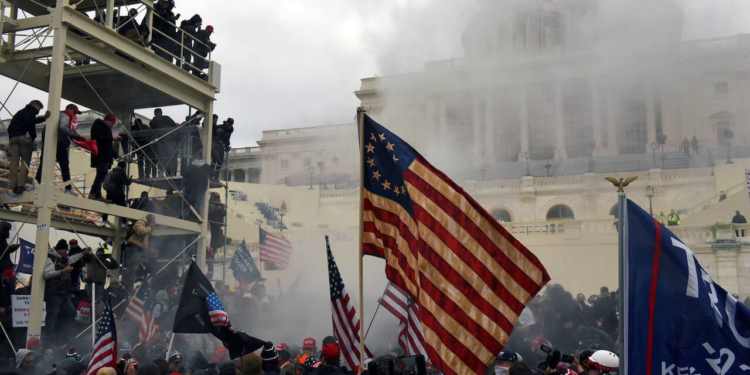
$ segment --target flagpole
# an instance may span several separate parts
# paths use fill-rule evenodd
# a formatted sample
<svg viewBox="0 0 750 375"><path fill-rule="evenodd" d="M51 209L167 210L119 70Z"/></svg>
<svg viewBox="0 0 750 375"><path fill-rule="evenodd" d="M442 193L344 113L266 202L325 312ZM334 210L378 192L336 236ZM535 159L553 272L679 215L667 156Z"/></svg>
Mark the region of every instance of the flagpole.
<svg viewBox="0 0 750 375"><path fill-rule="evenodd" d="M259 222L258 226L259 232L259 249L258 247L259 253L258 267L259 275L259 279L262 279L262 275L263 263L260 258L260 241L262 228L261 230L261 225Z"/></svg>
<svg viewBox="0 0 750 375"><path fill-rule="evenodd" d="M338 338L336 335L335 324L332 319L332 336L338 340ZM326 249L327 251L330 250L329 240L329 236L328 235L324 235L326 244ZM333 317L335 315L333 305L332 303L331 308L331 313Z"/></svg>
<svg viewBox="0 0 750 375"><path fill-rule="evenodd" d="M96 304L95 283L91 283L92 288L91 292L92 298L91 310L92 324L92 347L93 349L96 345L96 331L95 327L96 321L96 307L95 309Z"/></svg>
<svg viewBox="0 0 750 375"><path fill-rule="evenodd" d="M618 214L617 218L618 242L618 308L619 334L618 343L620 350L619 373L626 374L627 352L626 340L627 332L627 308L626 303L627 299L626 280L628 276L627 261L628 263L627 251L628 231L627 220L627 195L624 188L637 179L637 177L623 178L618 179L611 177L605 178L614 184L618 189Z"/></svg>
<svg viewBox="0 0 750 375"><path fill-rule="evenodd" d="M169 360L170 353L172 350L176 333L173 331L170 338L170 341L166 355L166 356L165 360Z"/></svg>
<svg viewBox="0 0 750 375"><path fill-rule="evenodd" d="M357 109L358 121L359 143L360 162L359 163L360 172L359 193L359 255L358 259L359 265L359 305L360 322L365 322L364 321L363 270L363 258L364 254L363 243L363 234L364 224L363 220L364 198L364 141L365 137L364 132L364 117L366 112L363 106ZM364 364L365 348L365 339L364 325L360 323L360 367Z"/></svg>
<svg viewBox="0 0 750 375"><path fill-rule="evenodd" d="M378 302L378 304L372 318L370 323L369 324L364 336L366 338L373 323L378 311L380 306L381 306L381 302L389 287L391 282L389 280L388 283Z"/></svg>

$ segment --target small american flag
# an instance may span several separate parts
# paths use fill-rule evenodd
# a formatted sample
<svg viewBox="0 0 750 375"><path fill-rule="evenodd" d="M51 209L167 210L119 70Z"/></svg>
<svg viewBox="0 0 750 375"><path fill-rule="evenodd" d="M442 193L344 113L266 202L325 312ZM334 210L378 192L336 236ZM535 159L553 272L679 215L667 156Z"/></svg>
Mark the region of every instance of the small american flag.
<svg viewBox="0 0 750 375"><path fill-rule="evenodd" d="M542 10L544 11L561 13L562 14L566 13L566 6L564 0L543 0L542 5Z"/></svg>
<svg viewBox="0 0 750 375"><path fill-rule="evenodd" d="M425 341L421 323L419 319L419 308L412 298L408 296L404 290L393 284L389 284L383 297L380 301L380 304L400 320L398 342L407 355L423 355L427 358L427 353L425 349Z"/></svg>
<svg viewBox="0 0 750 375"><path fill-rule="evenodd" d="M287 269L292 252L291 242L285 238L276 236L261 229L259 229L260 233L259 237L260 253L260 261L270 263L281 269Z"/></svg>
<svg viewBox="0 0 750 375"><path fill-rule="evenodd" d="M329 280L332 308L332 316L335 336L338 340L342 356L348 369L352 370L360 365L360 322L359 317L351 300L346 290L339 271L329 246L327 252L328 260ZM366 358L370 358L373 356L365 346Z"/></svg>
<svg viewBox="0 0 750 375"><path fill-rule="evenodd" d="M107 300L96 334L96 339L87 371L85 375L95 375L100 368L104 367L111 367L115 368L117 364L117 338L115 322L111 307Z"/></svg>
<svg viewBox="0 0 750 375"><path fill-rule="evenodd" d="M152 305L150 295L150 286L148 280L145 280L132 299L125 312L133 321L139 325L140 329L139 342L146 343L152 340L157 334L152 314Z"/></svg>
<svg viewBox="0 0 750 375"><path fill-rule="evenodd" d="M227 326L229 323L229 318L220 300L214 291L207 296L206 301L207 307L209 312L209 316L211 320L211 324L215 326Z"/></svg>

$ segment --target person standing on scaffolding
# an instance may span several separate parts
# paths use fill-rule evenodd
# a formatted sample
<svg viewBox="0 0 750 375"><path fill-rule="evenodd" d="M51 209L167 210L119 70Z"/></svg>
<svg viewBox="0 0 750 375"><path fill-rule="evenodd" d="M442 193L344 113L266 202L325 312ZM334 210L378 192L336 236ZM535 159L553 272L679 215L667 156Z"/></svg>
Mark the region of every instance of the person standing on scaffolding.
<svg viewBox="0 0 750 375"><path fill-rule="evenodd" d="M44 107L40 100L33 100L13 116L7 129L9 140L9 146L11 157L10 166L9 187L13 189L13 193L19 194L24 192L28 173L28 168L31 161L34 140L36 139L36 125L45 121L50 115L49 110L42 116L37 116L39 111Z"/></svg>
<svg viewBox="0 0 750 375"><path fill-rule="evenodd" d="M120 135L113 136L112 130L117 120L114 114L108 114L102 119L95 120L91 128L91 139L96 141L98 152L98 156L91 155L91 167L96 169L96 176L90 190L89 199L96 200L107 203L112 203L103 197L101 193L102 185L113 163L115 157L120 158L116 154L113 145L113 141L121 141Z"/></svg>
<svg viewBox="0 0 750 375"><path fill-rule="evenodd" d="M214 179L218 179L221 170L224 166L225 153L229 151L230 147L230 139L234 130L233 127L234 121L232 118L228 118L224 123L216 128L213 138L212 153L212 163L215 172Z"/></svg>
<svg viewBox="0 0 750 375"><path fill-rule="evenodd" d="M182 46L178 46L182 55L184 62L182 66L183 69L189 72L195 70L187 64L193 64L193 55L192 51L194 50L194 40L197 39L198 31L202 25L202 18L197 14L196 14L188 20L182 21L180 25L180 31L185 34L180 36L182 43Z"/></svg>
<svg viewBox="0 0 750 375"><path fill-rule="evenodd" d="M171 40L176 40L177 36L176 29L172 24L176 23L180 16L179 14L175 15L173 11L175 4L174 0L159 0L154 6L153 29L158 31L153 31L152 42L157 47L152 48L157 56L159 56L172 63L174 58L170 53L174 53L174 42Z"/></svg>
<svg viewBox="0 0 750 375"><path fill-rule="evenodd" d="M175 137L171 136L167 136L157 142L158 147L157 160L155 160L158 164L160 170L168 176L175 176L177 169L177 159L175 143ZM175 129L178 125L168 116L164 116L161 108L156 108L154 111L154 118L151 120L150 125L152 129L166 129L166 131L161 133L156 136L157 138L162 136L168 132Z"/></svg>
<svg viewBox="0 0 750 375"><path fill-rule="evenodd" d="M82 141L86 140L85 136L76 133L77 121L76 115L82 113L75 104L68 104L65 109L60 113L56 155L56 160L59 165L63 182L71 180L70 171L69 150L71 143L71 139ZM41 184L42 168L44 154L42 153L40 157L40 164L36 174L36 181ZM78 196L72 189L71 185L65 185L65 193L71 195ZM46 128L42 135L42 142L44 143Z"/></svg>
<svg viewBox="0 0 750 375"><path fill-rule="evenodd" d="M149 137L145 135L136 133L132 138L133 150L141 149L135 153L137 159L138 179L146 179L157 176L156 166L152 163L156 163L155 155L152 157L153 151L151 151L151 146L146 146L150 141ZM131 127L131 131L138 132L150 130L149 126L144 124L141 119L136 119Z"/></svg>

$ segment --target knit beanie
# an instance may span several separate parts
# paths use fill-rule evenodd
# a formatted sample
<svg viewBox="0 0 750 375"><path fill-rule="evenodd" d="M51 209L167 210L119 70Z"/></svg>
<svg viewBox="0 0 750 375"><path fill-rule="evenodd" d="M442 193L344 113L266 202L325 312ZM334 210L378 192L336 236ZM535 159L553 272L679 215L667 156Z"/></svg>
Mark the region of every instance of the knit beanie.
<svg viewBox="0 0 750 375"><path fill-rule="evenodd" d="M65 240L61 239L62 240L59 240L55 246L55 250L59 250L63 249L67 250L69 249L68 244Z"/></svg>
<svg viewBox="0 0 750 375"><path fill-rule="evenodd" d="M266 342L261 353L261 358L263 362L268 362L276 360L278 360L278 354L275 349L272 343L270 342Z"/></svg>

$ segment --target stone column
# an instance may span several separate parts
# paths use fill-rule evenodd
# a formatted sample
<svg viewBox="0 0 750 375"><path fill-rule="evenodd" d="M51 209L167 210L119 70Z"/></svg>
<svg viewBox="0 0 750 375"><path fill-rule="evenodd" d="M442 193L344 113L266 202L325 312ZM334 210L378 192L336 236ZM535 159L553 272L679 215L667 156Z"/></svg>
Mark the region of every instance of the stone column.
<svg viewBox="0 0 750 375"><path fill-rule="evenodd" d="M566 158L565 141L564 116L563 103L562 82L559 80L555 80L555 118L556 140L555 158Z"/></svg>
<svg viewBox="0 0 750 375"><path fill-rule="evenodd" d="M484 134L485 154L485 161L490 164L495 162L494 147L495 149L494 140L494 99L491 91L487 91L485 95L485 130Z"/></svg>
<svg viewBox="0 0 750 375"><path fill-rule="evenodd" d="M602 131L601 110L602 101L599 95L598 85L596 83L595 78L589 80L589 87L592 122L593 140L595 143L595 148L593 154L596 157L603 147Z"/></svg>
<svg viewBox="0 0 750 375"><path fill-rule="evenodd" d="M236 182L236 170L231 170L230 173L230 181L232 182Z"/></svg>
<svg viewBox="0 0 750 375"><path fill-rule="evenodd" d="M250 183L250 173L251 169L249 168L245 169L244 170L245 174L244 178L244 182L246 183Z"/></svg>
<svg viewBox="0 0 750 375"><path fill-rule="evenodd" d="M738 263L737 264L739 245L738 243L724 245L718 244L712 246L716 255L716 259L718 278L714 281L721 285L728 293L738 293L739 289L739 280L737 271Z"/></svg>
<svg viewBox="0 0 750 375"><path fill-rule="evenodd" d="M522 211L522 217L524 222L531 222L535 221L535 211L536 193L534 189L534 178L530 176L523 176L522 179L522 189L521 193Z"/></svg>
<svg viewBox="0 0 750 375"><path fill-rule="evenodd" d="M519 157L519 161L526 161L526 155L529 151L529 133L528 114L527 95L526 88L523 86L520 87L521 103L519 109L519 115L521 126L520 133L521 149Z"/></svg>
<svg viewBox="0 0 750 375"><path fill-rule="evenodd" d="M652 82L647 82L645 89L645 94L647 117L647 142L646 149L649 149L649 144L656 141L656 116L655 103L656 99Z"/></svg>
<svg viewBox="0 0 750 375"><path fill-rule="evenodd" d="M607 108L607 118L606 118L608 130L608 149L610 150L609 154L619 154L619 146L617 140L618 127L617 122L619 107L616 88L611 86L606 92L605 97Z"/></svg>

